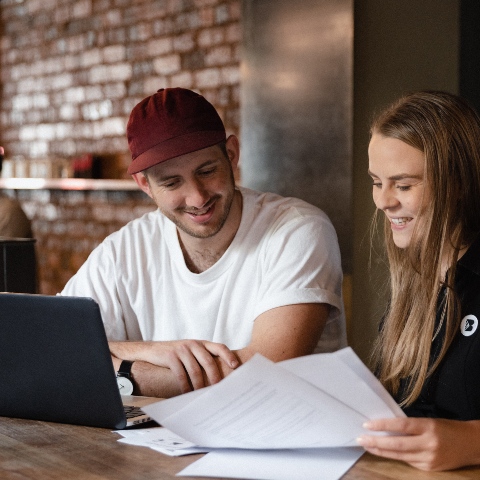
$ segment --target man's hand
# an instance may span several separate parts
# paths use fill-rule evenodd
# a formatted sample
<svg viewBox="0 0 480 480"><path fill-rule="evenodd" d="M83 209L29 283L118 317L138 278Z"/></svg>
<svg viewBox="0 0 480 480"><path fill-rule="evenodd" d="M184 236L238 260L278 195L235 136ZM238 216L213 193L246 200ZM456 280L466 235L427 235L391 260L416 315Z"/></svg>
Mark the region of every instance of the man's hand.
<svg viewBox="0 0 480 480"><path fill-rule="evenodd" d="M470 465L480 464L480 421L461 421L441 419L421 418L394 418L374 420L367 422L364 427L373 431L383 431L392 434L387 436L374 436L364 435L357 439L358 443L371 453L380 456L403 461L421 470L436 471L448 470Z"/></svg>
<svg viewBox="0 0 480 480"><path fill-rule="evenodd" d="M224 377L219 366L223 361L233 371L239 364L236 355L223 344L200 340L180 340L176 341L151 342L109 342L110 350L113 356L119 359L127 359L133 361L141 361L170 370L181 393L185 393L209 385L217 383ZM118 363L114 359L114 364Z"/></svg>

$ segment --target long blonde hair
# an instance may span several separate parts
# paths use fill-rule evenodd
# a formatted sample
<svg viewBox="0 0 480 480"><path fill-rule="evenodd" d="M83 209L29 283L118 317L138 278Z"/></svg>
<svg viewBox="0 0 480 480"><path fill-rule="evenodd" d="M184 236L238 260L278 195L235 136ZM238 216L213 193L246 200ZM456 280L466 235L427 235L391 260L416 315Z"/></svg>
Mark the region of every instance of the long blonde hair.
<svg viewBox="0 0 480 480"><path fill-rule="evenodd" d="M393 395L398 394L401 378L407 382L406 394L400 401L403 406L412 404L418 397L426 379L437 368L457 331L461 320L459 302L454 288L456 265L460 249L470 245L480 231L480 117L463 99L445 92L424 91L410 94L400 99L379 115L372 124L371 132L398 139L423 152L425 158L424 179L429 188L428 202L424 204L418 217L409 246L403 250L395 246L390 225L386 217L384 227L385 241L390 271L391 300L373 353L375 367L382 382ZM429 364L439 299L438 295L442 285L447 291L441 306L444 310L445 336L439 355L433 365ZM448 276L442 279L442 263L448 258Z"/></svg>

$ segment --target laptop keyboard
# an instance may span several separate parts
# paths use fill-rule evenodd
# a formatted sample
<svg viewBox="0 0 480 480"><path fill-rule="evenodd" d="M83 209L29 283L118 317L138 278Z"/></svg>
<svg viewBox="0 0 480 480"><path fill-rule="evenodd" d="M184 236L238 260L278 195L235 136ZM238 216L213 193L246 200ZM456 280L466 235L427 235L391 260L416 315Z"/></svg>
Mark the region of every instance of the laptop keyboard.
<svg viewBox="0 0 480 480"><path fill-rule="evenodd" d="M145 414L141 409L140 407L124 405L124 411L127 419L128 419L140 416Z"/></svg>

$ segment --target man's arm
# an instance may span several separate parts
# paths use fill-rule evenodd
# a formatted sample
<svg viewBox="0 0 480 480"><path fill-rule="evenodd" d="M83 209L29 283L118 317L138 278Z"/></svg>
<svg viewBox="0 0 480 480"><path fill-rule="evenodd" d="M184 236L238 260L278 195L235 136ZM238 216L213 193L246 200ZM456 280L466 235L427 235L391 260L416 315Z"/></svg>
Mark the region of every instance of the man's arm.
<svg viewBox="0 0 480 480"><path fill-rule="evenodd" d="M191 340L179 340L177 341L117 342L109 342L112 359L115 371L118 371L121 361L126 359L134 362L131 373L136 387L134 393L138 395L142 395L168 398L173 396L216 383L223 378L221 371L215 359L221 359L221 364L232 370L238 366L239 362L235 354L222 344L207 341Z"/></svg>
<svg viewBox="0 0 480 480"><path fill-rule="evenodd" d="M306 303L278 307L267 311L262 314L255 320L250 344L235 352L241 364L249 360L255 353L259 353L271 360L276 362L313 353L326 324L331 306L323 303ZM234 371L221 357L215 357L223 377Z"/></svg>
<svg viewBox="0 0 480 480"><path fill-rule="evenodd" d="M255 320L250 344L242 349L232 352L225 345L205 341L185 340L166 342L109 342L115 369L117 371L123 358L133 361L132 374L136 387L135 394L168 398L173 396L216 383L229 374L240 364L244 363L257 352L275 362L313 353L322 333L329 313L330 305L310 303L282 306L270 310L262 314Z"/></svg>
<svg viewBox="0 0 480 480"><path fill-rule="evenodd" d="M134 386L133 395L140 395L159 398L170 398L192 390L190 387L182 389L173 372L169 368L157 366L147 362L136 360L133 364L130 372L133 380ZM112 355L112 359L115 371L118 371L122 360Z"/></svg>

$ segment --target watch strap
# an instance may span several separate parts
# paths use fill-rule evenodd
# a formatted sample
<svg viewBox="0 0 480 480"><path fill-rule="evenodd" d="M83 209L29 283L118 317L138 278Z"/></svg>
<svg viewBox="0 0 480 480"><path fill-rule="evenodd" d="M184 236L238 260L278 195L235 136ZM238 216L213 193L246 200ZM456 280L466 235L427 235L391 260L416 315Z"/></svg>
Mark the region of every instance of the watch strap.
<svg viewBox="0 0 480 480"><path fill-rule="evenodd" d="M132 377L131 369L133 364L133 361L125 360L123 360L120 365L119 369L117 372L117 376L120 376L125 377L131 379Z"/></svg>

